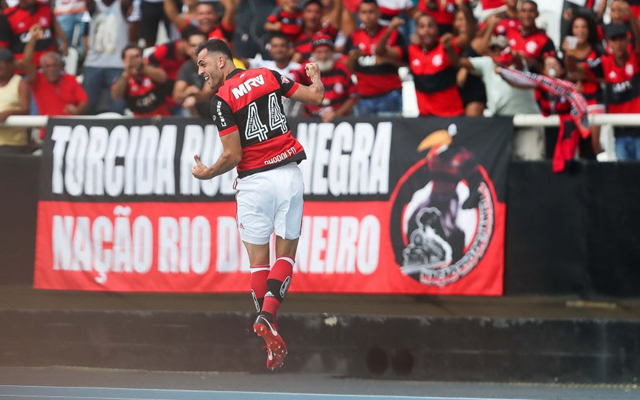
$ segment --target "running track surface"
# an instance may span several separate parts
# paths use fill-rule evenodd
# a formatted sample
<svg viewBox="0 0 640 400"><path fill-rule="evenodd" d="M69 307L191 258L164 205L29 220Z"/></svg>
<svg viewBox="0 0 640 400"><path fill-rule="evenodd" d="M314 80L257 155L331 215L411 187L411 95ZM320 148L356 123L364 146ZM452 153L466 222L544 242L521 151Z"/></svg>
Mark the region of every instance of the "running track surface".
<svg viewBox="0 0 640 400"><path fill-rule="evenodd" d="M400 381L373 379L356 379L328 376L277 372L261 374L227 373L206 372L198 373L155 372L52 367L35 368L0 367L0 400L142 400L255 400L259 399L288 400L419 400L607 400L640 400L640 388L636 385L553 385L509 384Z"/></svg>
<svg viewBox="0 0 640 400"><path fill-rule="evenodd" d="M156 400L255 400L267 397L274 399L293 400L352 400L356 399L377 400L415 400L419 399L428 400L476 400L474 399L430 397L382 396L358 395L306 394L262 392L199 391L183 390L143 389L89 388L18 386L0 386L0 399L22 399L43 400L58 399L81 400L137 400L141 399Z"/></svg>

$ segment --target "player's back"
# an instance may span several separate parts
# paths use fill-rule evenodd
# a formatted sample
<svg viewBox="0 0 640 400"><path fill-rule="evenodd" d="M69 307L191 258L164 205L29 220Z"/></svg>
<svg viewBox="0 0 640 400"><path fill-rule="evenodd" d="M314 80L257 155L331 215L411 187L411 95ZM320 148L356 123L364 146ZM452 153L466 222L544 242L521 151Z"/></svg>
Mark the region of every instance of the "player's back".
<svg viewBox="0 0 640 400"><path fill-rule="evenodd" d="M274 168L292 162L299 162L306 158L304 150L300 144L291 134L282 103L282 96L288 97L296 91L298 84L274 71L264 68L244 70L237 69L229 74L224 84L213 99L211 105L211 113L222 137L238 129L243 150L241 160L237 167L239 177Z"/></svg>

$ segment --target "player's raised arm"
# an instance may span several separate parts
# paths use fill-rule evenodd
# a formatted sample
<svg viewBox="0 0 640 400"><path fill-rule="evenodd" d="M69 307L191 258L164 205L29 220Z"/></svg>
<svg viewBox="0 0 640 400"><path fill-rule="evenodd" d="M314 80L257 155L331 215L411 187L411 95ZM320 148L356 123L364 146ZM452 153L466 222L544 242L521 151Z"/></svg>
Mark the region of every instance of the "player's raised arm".
<svg viewBox="0 0 640 400"><path fill-rule="evenodd" d="M308 86L303 85L299 85L295 92L289 97L294 100L302 102L309 105L318 106L321 104L324 98L324 86L321 80L318 65L315 63L310 63L305 66L305 72L310 79L312 84Z"/></svg>

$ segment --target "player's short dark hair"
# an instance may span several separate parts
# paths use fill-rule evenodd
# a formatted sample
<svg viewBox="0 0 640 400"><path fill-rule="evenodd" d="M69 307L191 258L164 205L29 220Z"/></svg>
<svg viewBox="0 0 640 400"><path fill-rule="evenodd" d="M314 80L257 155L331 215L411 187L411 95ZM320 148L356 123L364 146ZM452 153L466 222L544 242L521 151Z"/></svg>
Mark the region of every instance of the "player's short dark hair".
<svg viewBox="0 0 640 400"><path fill-rule="evenodd" d="M192 36L199 35L205 38L205 40L208 39L208 35L204 32L199 29L195 26L191 25L188 25L182 30L181 35L182 39L186 41Z"/></svg>
<svg viewBox="0 0 640 400"><path fill-rule="evenodd" d="M140 53L142 56L143 52L143 51L141 47L134 43L128 43L123 49L121 55L122 59L124 60L126 52L129 50L133 49L137 49Z"/></svg>
<svg viewBox="0 0 640 400"><path fill-rule="evenodd" d="M365 4L372 4L378 7L378 5L377 0L362 0L360 3L360 5Z"/></svg>
<svg viewBox="0 0 640 400"><path fill-rule="evenodd" d="M197 49L196 54L199 54L201 51L206 49L208 53L212 53L217 52L222 53L228 60L233 60L233 56L231 51L228 45L224 40L218 39L211 39L206 42L201 44Z"/></svg>
<svg viewBox="0 0 640 400"><path fill-rule="evenodd" d="M533 0L522 0L520 6L521 7L523 5L527 3L533 4L535 8L536 11L538 11L538 4Z"/></svg>

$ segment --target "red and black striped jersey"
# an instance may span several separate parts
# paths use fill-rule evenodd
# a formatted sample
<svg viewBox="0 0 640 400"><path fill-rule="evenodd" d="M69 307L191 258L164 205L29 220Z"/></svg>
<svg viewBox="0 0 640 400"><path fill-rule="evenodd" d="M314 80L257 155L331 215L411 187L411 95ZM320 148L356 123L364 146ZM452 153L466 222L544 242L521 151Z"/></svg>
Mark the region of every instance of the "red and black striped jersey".
<svg viewBox="0 0 640 400"><path fill-rule="evenodd" d="M169 116L172 115L166 102L167 90L167 85L157 83L147 76L143 76L141 80L137 80L133 77L129 75L124 97L127 107L133 112L135 116Z"/></svg>
<svg viewBox="0 0 640 400"><path fill-rule="evenodd" d="M419 10L426 14L433 16L437 24L442 27L450 27L446 31L450 31L458 8L456 4L456 0L419 0L417 6ZM468 0L464 1L468 4Z"/></svg>
<svg viewBox="0 0 640 400"><path fill-rule="evenodd" d="M555 115L565 115L570 113L571 109L571 104L569 100L565 97L561 97L548 92L539 88L535 90L535 94L536 100L540 108L542 115L546 116Z"/></svg>
<svg viewBox="0 0 640 400"><path fill-rule="evenodd" d="M626 1L629 5L630 10L637 20L640 16L640 0L626 0ZM593 1L595 0L590 0Z"/></svg>
<svg viewBox="0 0 640 400"><path fill-rule="evenodd" d="M499 35L506 36L508 31L513 30L519 31L520 27L520 21L516 18L512 18L506 17L501 20L494 28L494 35L499 36Z"/></svg>
<svg viewBox="0 0 640 400"><path fill-rule="evenodd" d="M420 115L430 115L444 117L460 116L464 114L464 107L456 81L457 70L451 65L443 45L439 43L434 49L428 51L419 46L411 45L403 52L404 58L409 65L410 70L413 75ZM459 49L454 46L459 53Z"/></svg>
<svg viewBox="0 0 640 400"><path fill-rule="evenodd" d="M223 21L215 27L210 31L208 35L208 39L219 39L224 40L231 45L233 38L233 34L236 26L227 26Z"/></svg>
<svg viewBox="0 0 640 400"><path fill-rule="evenodd" d="M304 60L308 60L310 57L313 50L312 42L314 36L318 34L322 34L330 36L333 41L335 41L339 33L337 29L330 23L325 23L319 31L314 33L313 35L309 35L304 32L301 32L294 42L295 51L301 54Z"/></svg>
<svg viewBox="0 0 640 400"><path fill-rule="evenodd" d="M601 88L596 79L590 78L592 79L584 79L581 81L582 89L581 93L582 93L586 100L588 105L593 105L598 104L599 100L601 97ZM577 62L582 63L588 61L593 61L595 60L604 54L604 52L599 50L594 49L588 54L586 58L582 59L576 59Z"/></svg>
<svg viewBox="0 0 640 400"><path fill-rule="evenodd" d="M52 10L48 4L36 3L32 8L26 9L19 7L19 5L9 8L3 11L0 17L0 47L7 48L13 52L17 60L22 59L25 47L30 39L29 29L36 24L40 24L43 30L43 34L42 38L36 41L34 60L34 64L38 67L40 58L47 52L56 50L55 42L54 17ZM24 71L16 71L21 73Z"/></svg>
<svg viewBox="0 0 640 400"><path fill-rule="evenodd" d="M273 10L272 14L268 16L267 21L273 23L281 23L281 28L280 32L288 37L291 42L295 42L296 39L302 31L302 27L303 23L302 18L302 11L298 10L292 13L285 11L282 7L278 7Z"/></svg>
<svg viewBox="0 0 640 400"><path fill-rule="evenodd" d="M361 97L374 97L386 94L394 90L401 89L402 83L398 74L398 67L392 64L386 63L380 63L375 53L375 48L377 43L386 30L386 27L381 27L374 35L370 35L365 29L359 29L352 33L347 40L344 51L346 55L351 50L357 48L360 50L361 54L357 62L355 71L358 83L358 91ZM396 29L391 35L386 46L402 47L403 43L402 38Z"/></svg>
<svg viewBox="0 0 640 400"><path fill-rule="evenodd" d="M582 64L590 73L595 78L604 78L606 86L604 97L605 104L609 113L640 113L640 66L634 53L631 51L628 62L621 66L617 65L612 55L604 55L594 60L587 61Z"/></svg>
<svg viewBox="0 0 640 400"><path fill-rule="evenodd" d="M379 22L385 26L389 25L390 21L396 16L400 15L400 13L413 7L413 3L412 0L377 0L377 2L381 15Z"/></svg>
<svg viewBox="0 0 640 400"><path fill-rule="evenodd" d="M240 178L259 172L269 170L291 162L299 162L306 158L304 150L299 142L292 136L283 108L281 96L291 97L300 85L275 71L264 68L245 70L236 69L228 75L223 85L211 101L211 115L221 137L236 131L239 132L242 148L242 158L236 168Z"/></svg>
<svg viewBox="0 0 640 400"><path fill-rule="evenodd" d="M356 87L351 78L351 73L347 67L343 62L336 60L334 66L330 71L322 72L321 76L321 80L325 88L324 99L320 106L313 106L305 104L304 108L306 116L319 116L323 113L329 111L335 111L341 106L350 98L357 97ZM310 85L311 81L306 74L305 69L306 63L298 70L294 71L295 80L306 85Z"/></svg>
<svg viewBox="0 0 640 400"><path fill-rule="evenodd" d="M482 9L483 11L492 10L497 8L502 7L506 4L504 0L482 0Z"/></svg>
<svg viewBox="0 0 640 400"><path fill-rule="evenodd" d="M542 64L546 56L552 56L556 54L556 49L552 40L548 37L544 31L539 29L530 34L523 35L521 29L512 29L507 31L506 35L512 50L520 52L527 56L537 60Z"/></svg>
<svg viewBox="0 0 640 400"><path fill-rule="evenodd" d="M161 68L166 72L168 77L171 81L175 81L177 78L179 70L184 63L188 60L187 56L181 58L178 48L182 41L179 40L163 44L156 45L152 54L148 57L147 62L151 65Z"/></svg>

